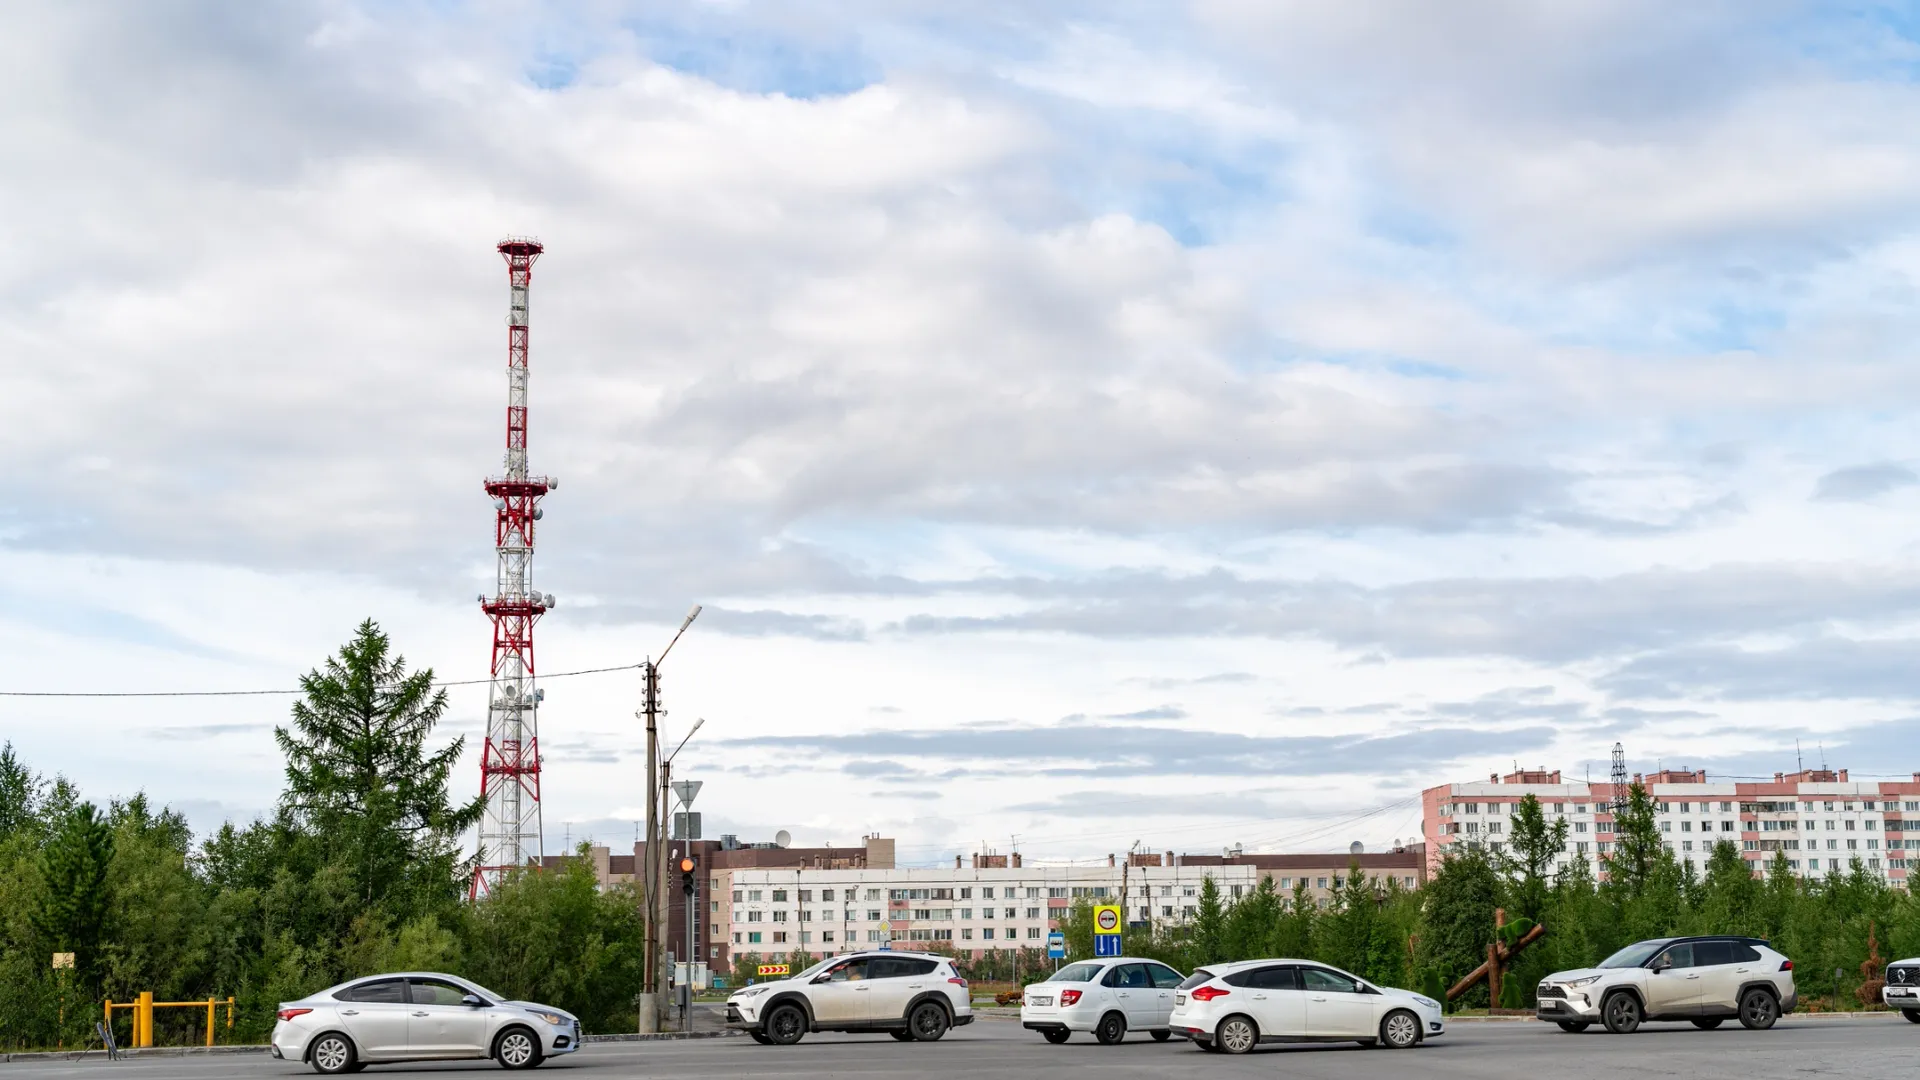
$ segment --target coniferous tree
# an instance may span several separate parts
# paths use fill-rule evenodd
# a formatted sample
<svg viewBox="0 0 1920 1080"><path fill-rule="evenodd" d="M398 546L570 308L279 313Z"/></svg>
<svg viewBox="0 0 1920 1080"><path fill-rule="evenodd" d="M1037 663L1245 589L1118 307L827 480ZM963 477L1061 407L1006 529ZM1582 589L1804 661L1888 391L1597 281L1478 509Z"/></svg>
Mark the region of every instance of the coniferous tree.
<svg viewBox="0 0 1920 1080"><path fill-rule="evenodd" d="M446 691L433 689L431 669L409 674L403 657L391 655L389 639L372 620L366 620L336 656L300 680L305 697L293 705L292 729L276 728L275 737L286 758L286 789L281 802L292 818L315 837L326 860L341 863L360 906L408 918L428 907L458 899L462 877L457 844L462 833L478 822L485 806L479 798L457 806L449 801L448 776L463 747L462 738L430 753L425 744L447 708Z"/></svg>
<svg viewBox="0 0 1920 1080"><path fill-rule="evenodd" d="M1510 914L1539 921L1546 909L1552 885L1550 875L1554 860L1565 850L1569 826L1564 817L1548 821L1536 796L1528 793L1515 807L1510 823L1509 853L1500 853L1499 862L1508 879L1512 902Z"/></svg>
<svg viewBox="0 0 1920 1080"><path fill-rule="evenodd" d="M96 983L103 966L102 946L111 899L110 869L114 855L114 836L110 825L91 803L81 802L65 812L55 826L39 858L45 890L34 924L49 952L74 952L75 972L88 986Z"/></svg>
<svg viewBox="0 0 1920 1080"><path fill-rule="evenodd" d="M1196 916L1192 928L1193 962L1197 965L1225 960L1223 934L1225 922L1225 913L1218 885L1210 874L1204 876L1201 883Z"/></svg>

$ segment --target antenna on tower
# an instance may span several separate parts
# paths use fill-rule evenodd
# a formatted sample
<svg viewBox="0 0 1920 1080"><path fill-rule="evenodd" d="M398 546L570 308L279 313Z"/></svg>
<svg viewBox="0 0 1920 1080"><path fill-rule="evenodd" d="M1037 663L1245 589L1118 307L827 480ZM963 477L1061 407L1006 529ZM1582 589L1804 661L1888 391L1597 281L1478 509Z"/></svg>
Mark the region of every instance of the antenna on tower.
<svg viewBox="0 0 1920 1080"><path fill-rule="evenodd" d="M1826 771L1827 767L1827 762L1824 755L1824 746L1823 741L1816 744L1820 755L1820 767L1822 771Z"/></svg>
<svg viewBox="0 0 1920 1080"><path fill-rule="evenodd" d="M544 857L537 719L541 695L535 688L533 625L556 601L531 586L535 524L543 515L538 503L558 482L530 474L528 464L528 322L531 267L544 250L539 240L511 236L495 245L509 271L508 388L504 474L483 484L496 510L495 544L497 559L496 592L480 598L480 607L493 623L487 734L481 753L481 793L486 807L479 828L479 849L469 897L486 895L503 874Z"/></svg>
<svg viewBox="0 0 1920 1080"><path fill-rule="evenodd" d="M1804 773L1804 760L1800 740L1796 737L1796 771Z"/></svg>
<svg viewBox="0 0 1920 1080"><path fill-rule="evenodd" d="M1617 741L1612 750L1611 771L1612 799L1612 811L1617 818L1628 801L1628 775L1625 760L1623 744Z"/></svg>

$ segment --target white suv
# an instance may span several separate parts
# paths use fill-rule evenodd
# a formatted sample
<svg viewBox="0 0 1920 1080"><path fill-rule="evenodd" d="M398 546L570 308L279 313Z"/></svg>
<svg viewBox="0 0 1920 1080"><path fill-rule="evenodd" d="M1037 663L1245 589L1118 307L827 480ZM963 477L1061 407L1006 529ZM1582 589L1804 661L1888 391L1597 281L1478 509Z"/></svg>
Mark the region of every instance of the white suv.
<svg viewBox="0 0 1920 1080"><path fill-rule="evenodd" d="M1177 970L1157 961L1126 957L1077 962L1066 966L1045 981L1024 988L1021 1017L1024 1028L1038 1032L1051 1044L1065 1043L1074 1032L1091 1032L1103 1046L1120 1043L1130 1030L1148 1032L1158 1042L1170 1038L1168 1023L1175 991L1184 978Z"/></svg>
<svg viewBox="0 0 1920 1080"><path fill-rule="evenodd" d="M1172 1033L1191 1040L1205 1050L1243 1055L1262 1042L1352 1041L1403 1050L1445 1033L1441 1003L1410 991L1376 986L1347 972L1311 961L1273 959L1213 965L1197 970L1178 988L1169 1022Z"/></svg>
<svg viewBox="0 0 1920 1080"><path fill-rule="evenodd" d="M1893 962L1887 968L1885 974L1885 985L1882 992L1883 1002L1891 1009L1899 1010L1908 1021L1920 1024L1920 957Z"/></svg>
<svg viewBox="0 0 1920 1080"><path fill-rule="evenodd" d="M944 956L883 950L830 957L787 979L757 984L737 991L727 1000L727 1022L764 1044L789 1045L816 1031L887 1032L900 1041L936 1041L952 1028L973 1022L967 982Z"/></svg>
<svg viewBox="0 0 1920 1080"><path fill-rule="evenodd" d="M1644 1021L1685 1020L1704 1030L1718 1027L1726 1018L1735 1017L1748 1029L1765 1030L1798 1005L1791 961L1760 939L1735 936L1698 936L1654 939L1627 946L1593 968L1554 973L1541 982L1536 991L1538 1019L1553 1022L1568 1032L1582 1032L1597 1020L1613 1033L1631 1033Z"/></svg>

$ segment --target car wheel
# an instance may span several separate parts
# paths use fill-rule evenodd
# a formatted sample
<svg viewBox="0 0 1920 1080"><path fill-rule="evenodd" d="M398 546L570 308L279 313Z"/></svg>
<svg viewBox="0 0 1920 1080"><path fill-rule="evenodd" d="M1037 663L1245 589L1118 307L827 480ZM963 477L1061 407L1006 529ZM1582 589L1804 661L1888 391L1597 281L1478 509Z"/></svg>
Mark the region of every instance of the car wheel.
<svg viewBox="0 0 1920 1080"><path fill-rule="evenodd" d="M790 1045L800 1042L806 1033L807 1023L805 1015L798 1005L786 1004L774 1009L762 1022L770 1041L778 1045Z"/></svg>
<svg viewBox="0 0 1920 1080"><path fill-rule="evenodd" d="M1172 1034L1170 1030L1161 1029L1155 1030L1150 1033L1153 1040L1157 1042L1164 1042L1168 1041Z"/></svg>
<svg viewBox="0 0 1920 1080"><path fill-rule="evenodd" d="M1390 1049L1402 1049L1411 1048L1419 1042L1420 1034L1420 1025L1418 1019L1412 1013L1402 1010L1396 1010L1383 1019L1381 1026L1379 1042Z"/></svg>
<svg viewBox="0 0 1920 1080"><path fill-rule="evenodd" d="M1712 1030L1718 1028L1722 1023L1724 1018L1720 1017L1711 1017L1709 1018L1697 1018L1692 1020L1691 1023L1698 1028L1704 1030Z"/></svg>
<svg viewBox="0 0 1920 1080"><path fill-rule="evenodd" d="M1258 1043L1258 1032L1252 1020L1244 1016L1237 1015L1226 1018L1217 1026L1214 1044L1219 1052L1236 1055L1248 1053Z"/></svg>
<svg viewBox="0 0 1920 1080"><path fill-rule="evenodd" d="M351 1071L356 1060L356 1053L350 1040L344 1035L328 1033L316 1040L309 1052L309 1062L316 1072L326 1075L342 1074Z"/></svg>
<svg viewBox="0 0 1920 1080"><path fill-rule="evenodd" d="M749 1036L756 1042L763 1045L769 1045L773 1044L773 1040L762 1031L754 1030L748 1032Z"/></svg>
<svg viewBox="0 0 1920 1080"><path fill-rule="evenodd" d="M1617 992L1605 1000L1603 1007L1603 1021L1608 1030L1616 1034L1632 1034L1641 1023L1642 1013L1638 1001L1630 994L1623 992Z"/></svg>
<svg viewBox="0 0 1920 1080"><path fill-rule="evenodd" d="M1749 991L1741 997L1739 1016L1741 1024L1749 1030L1766 1030L1773 1026L1779 1015L1778 1003L1768 991L1756 988Z"/></svg>
<svg viewBox="0 0 1920 1080"><path fill-rule="evenodd" d="M1580 1033L1585 1031L1590 1027L1590 1022L1580 1021L1566 1021L1556 1021L1557 1025L1564 1031L1570 1033Z"/></svg>
<svg viewBox="0 0 1920 1080"><path fill-rule="evenodd" d="M949 1029L950 1023L945 1009L935 1002L927 1001L913 1009L908 1019L908 1030L914 1040L928 1042L938 1041Z"/></svg>
<svg viewBox="0 0 1920 1080"><path fill-rule="evenodd" d="M1097 1042L1102 1045L1116 1045L1123 1041L1126 1033L1126 1023L1123 1015L1117 1012L1110 1012L1103 1016L1095 1028L1094 1033Z"/></svg>
<svg viewBox="0 0 1920 1080"><path fill-rule="evenodd" d="M529 1029L517 1026L507 1028L496 1038L493 1050L493 1057L504 1068L512 1070L532 1068L540 1064L542 1057L536 1038Z"/></svg>
<svg viewBox="0 0 1920 1080"><path fill-rule="evenodd" d="M1067 1042L1071 1034L1070 1030L1062 1029L1044 1030L1043 1037L1048 1043L1057 1045Z"/></svg>
<svg viewBox="0 0 1920 1080"><path fill-rule="evenodd" d="M1903 1016L1910 1022L1920 1024L1920 1010L1903 1010Z"/></svg>

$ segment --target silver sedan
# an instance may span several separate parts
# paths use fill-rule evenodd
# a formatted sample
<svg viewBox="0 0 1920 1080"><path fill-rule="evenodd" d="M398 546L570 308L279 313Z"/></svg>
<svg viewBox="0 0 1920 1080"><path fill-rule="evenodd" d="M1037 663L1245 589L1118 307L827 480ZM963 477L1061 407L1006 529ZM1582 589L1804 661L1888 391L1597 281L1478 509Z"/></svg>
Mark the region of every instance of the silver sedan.
<svg viewBox="0 0 1920 1080"><path fill-rule="evenodd" d="M412 972L374 976L351 981L281 1005L270 1045L273 1057L308 1063L320 1074L354 1073L372 1063L491 1057L508 1069L532 1068L548 1057L575 1052L582 1038L577 1018L550 1006L511 1000L468 981L442 973Z"/></svg>

